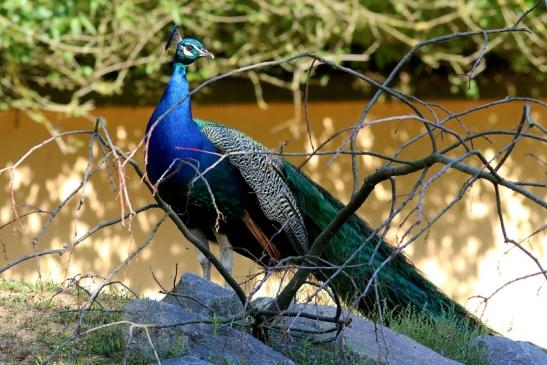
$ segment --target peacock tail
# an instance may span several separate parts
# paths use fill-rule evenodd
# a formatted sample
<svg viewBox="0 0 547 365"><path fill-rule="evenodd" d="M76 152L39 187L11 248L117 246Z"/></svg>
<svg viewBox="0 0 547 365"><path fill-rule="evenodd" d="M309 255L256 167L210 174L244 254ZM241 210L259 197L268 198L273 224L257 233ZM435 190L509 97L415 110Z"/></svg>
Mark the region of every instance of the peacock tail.
<svg viewBox="0 0 547 365"><path fill-rule="evenodd" d="M345 223L331 238L328 245L322 255L322 259L334 269L323 271L319 279L331 281L331 287L347 303L353 303L366 287L374 272L388 257L393 256L389 262L378 273L376 282L379 298L377 298L372 286L365 296L358 301L359 310L368 315L373 315L379 302L387 309L397 311L409 306L420 312L425 312L430 318L438 318L447 313L451 313L464 322L480 325L480 321L473 316L463 307L443 293L432 283L401 253L394 254L394 247L385 241L364 221L354 214ZM303 173L287 162L286 167L287 182L294 193L304 217L311 243L322 232L344 206L341 202ZM345 268L332 279L335 270L345 264Z"/></svg>

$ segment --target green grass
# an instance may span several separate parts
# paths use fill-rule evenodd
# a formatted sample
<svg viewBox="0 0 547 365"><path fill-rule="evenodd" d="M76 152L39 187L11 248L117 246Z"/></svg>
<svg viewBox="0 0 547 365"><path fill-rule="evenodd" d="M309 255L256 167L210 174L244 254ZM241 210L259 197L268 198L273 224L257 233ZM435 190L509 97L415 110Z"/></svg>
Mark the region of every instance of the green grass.
<svg viewBox="0 0 547 365"><path fill-rule="evenodd" d="M20 293L31 292L48 292L55 291L59 287L54 283L49 281L33 282L28 282L13 280L0 279L0 290L7 291L12 291Z"/></svg>
<svg viewBox="0 0 547 365"><path fill-rule="evenodd" d="M441 317L434 320L429 319L426 315L409 307L404 310L396 314L392 312L385 313L384 319L388 323L390 328L413 339L446 357L470 365L481 365L486 363L482 354L478 348L472 345L471 340L475 337L480 335L487 334L487 330L483 329L471 328L460 321L449 311L445 312Z"/></svg>
<svg viewBox="0 0 547 365"><path fill-rule="evenodd" d="M80 317L80 312L73 311L87 299L87 294L81 289L71 288L59 293L59 287L51 282L31 283L0 279L0 320L3 324L0 329L0 355L8 356L0 359L10 364L42 364L51 352L72 335ZM51 363L56 364L117 364L122 362L124 355L124 342L122 326L109 326L84 336L66 346ZM83 322L83 330L121 320L122 316L121 310L130 298L123 293L115 292L104 292L99 299L104 306L115 311L104 311L96 304L85 316ZM142 364L147 363L136 354L128 353L128 364Z"/></svg>
<svg viewBox="0 0 547 365"><path fill-rule="evenodd" d="M59 358L67 363L90 363L90 359L93 359L93 363L121 363L123 359L124 349L124 340L121 326L109 326L84 336L68 346L61 353ZM87 313L83 321L85 329L91 328L102 325L122 320L122 312L106 312L99 310L94 310ZM77 323L80 317L80 312L60 312L52 315L53 320L68 327L70 327ZM64 331L57 339L55 345L57 345L73 334L69 331ZM133 355L128 363L135 362L137 358Z"/></svg>

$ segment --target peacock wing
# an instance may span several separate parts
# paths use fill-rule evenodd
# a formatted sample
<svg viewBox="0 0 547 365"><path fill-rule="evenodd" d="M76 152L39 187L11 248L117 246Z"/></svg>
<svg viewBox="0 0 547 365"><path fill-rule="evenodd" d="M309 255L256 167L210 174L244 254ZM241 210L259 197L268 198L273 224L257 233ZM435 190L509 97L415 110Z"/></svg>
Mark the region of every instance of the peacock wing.
<svg viewBox="0 0 547 365"><path fill-rule="evenodd" d="M298 253L302 254L306 252L308 243L306 230L303 219L295 198L286 181L282 171L283 165L279 157L272 155L271 151L243 133L233 129L213 123L200 121L202 131L217 149L226 155L232 165L238 169L246 182L256 195L260 207L266 218L279 224Z"/></svg>

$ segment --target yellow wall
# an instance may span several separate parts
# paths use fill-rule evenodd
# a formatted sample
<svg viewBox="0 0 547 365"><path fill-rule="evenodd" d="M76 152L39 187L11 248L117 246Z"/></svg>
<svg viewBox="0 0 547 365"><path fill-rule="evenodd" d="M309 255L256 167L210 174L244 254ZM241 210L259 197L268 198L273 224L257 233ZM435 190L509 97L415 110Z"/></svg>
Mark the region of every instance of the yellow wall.
<svg viewBox="0 0 547 365"><path fill-rule="evenodd" d="M509 244L505 244L498 225L491 185L478 181L461 202L423 237L405 251L411 258L438 286L463 303L471 295L487 295L507 281L538 270L532 261ZM2 274L4 278L33 279L39 277L59 281L79 273L105 276L142 242L159 217L156 212L136 216L124 226L107 228L74 249L71 255L43 257L37 260L32 259ZM65 141L77 151L64 156L54 142L38 150L16 169L13 182L14 196L20 214L30 210L25 204L51 210L76 187L86 167L88 137L71 137ZM194 105L194 114L202 118L219 121L244 131L271 148L287 143L283 151L298 152L309 148L304 125L292 122L293 108L291 104L270 104L268 110L260 110L254 105ZM161 227L151 245L117 276L139 293L152 295L159 290L150 273L150 268L165 287L172 286L175 264L179 265L178 272L199 270L193 249L181 236L170 221ZM547 339L539 333L547 326L547 294L539 289L543 280L537 277L511 286L499 293L487 307L486 317L493 327L515 338L525 338L547 346ZM117 195L109 185L107 171L103 169L87 184L83 208L77 209L81 194L77 194L62 211L37 244L39 250L61 247L99 222L120 216L120 206ZM47 132L20 113L3 111L0 115L0 168L14 163L31 147L48 137ZM48 214L34 214L21 219L21 223L0 229L0 266L34 251L32 239L48 219ZM363 104L359 102L321 103L310 104L310 116L315 144L343 126L349 126L358 118ZM95 114L104 116L113 139L123 148L133 147L143 133L151 108L116 108L97 109ZM546 211L516 195L503 189L506 225L513 238L520 241L547 221ZM422 129L413 120L372 126L363 130L358 141L362 148L388 153ZM546 151L537 143L524 142L516 149L501 171L511 179L545 181L545 166L536 159L547 161ZM345 155L327 167L328 157L314 158L306 167L312 178L346 202L352 187L349 160ZM511 104L476 113L462 121L472 130L513 128L520 119L522 104ZM432 216L456 195L465 178L461 173L451 172L428 187L424 213ZM377 224L387 217L390 204L389 185L381 184L359 212L371 223ZM10 221L10 171L0 174L0 225ZM127 177L134 209L153 200L132 172ZM387 103L374 108L370 119L389 115L408 114L408 110L399 104ZM523 243L545 262L546 236L543 232ZM91 122L54 116L62 130L92 128ZM240 280L254 270L252 263L238 256L234 271ZM474 145L489 155L508 142L509 138L500 138L491 145L484 139ZM401 156L407 158L423 156L429 151L427 143L419 143ZM373 171L381 163L372 157L361 157L361 174ZM473 102L442 101L451 111L462 110L478 103ZM398 194L406 193L416 176L400 178ZM533 117L540 123L547 119L547 110L534 107ZM405 225L399 231L396 223L390 238L393 243L401 238ZM545 190L534 189L535 193L545 198ZM447 125L461 131L455 121ZM453 142L451 138L445 137L443 144ZM136 156L142 160L142 150Z"/></svg>

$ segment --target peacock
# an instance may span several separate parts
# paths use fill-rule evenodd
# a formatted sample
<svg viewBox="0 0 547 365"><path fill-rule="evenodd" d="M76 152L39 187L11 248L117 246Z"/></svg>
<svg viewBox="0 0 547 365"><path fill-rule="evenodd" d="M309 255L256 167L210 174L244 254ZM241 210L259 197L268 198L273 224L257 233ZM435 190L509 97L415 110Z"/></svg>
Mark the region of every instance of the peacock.
<svg viewBox="0 0 547 365"><path fill-rule="evenodd" d="M168 37L165 48L176 47L172 65L172 75L149 121L147 128L146 168L148 179L157 186L158 193L176 212L198 238L220 244L222 265L230 269L233 250L265 267L282 259L304 255L309 246L344 206L341 202L286 160L271 153L268 149L240 131L210 121L195 119L192 114L189 94L190 90L186 77L189 65L204 57L215 58L200 41L192 38L183 38L175 27ZM330 281L331 288L348 303L355 299L355 284L363 288L374 271L395 249L384 241L358 216L353 215L331 239L320 259L335 266L340 266L368 239L367 243L359 250L342 274ZM382 301L388 309L397 310L410 306L432 318L439 317L448 310L467 323L481 323L461 306L449 298L419 272L404 255L398 254L382 269L377 279L377 285ZM372 293L360 299L358 308L365 314L373 314L377 304L376 296ZM205 277L209 278L210 265L204 255L199 256ZM329 271L319 271L314 274L319 280L327 280Z"/></svg>

